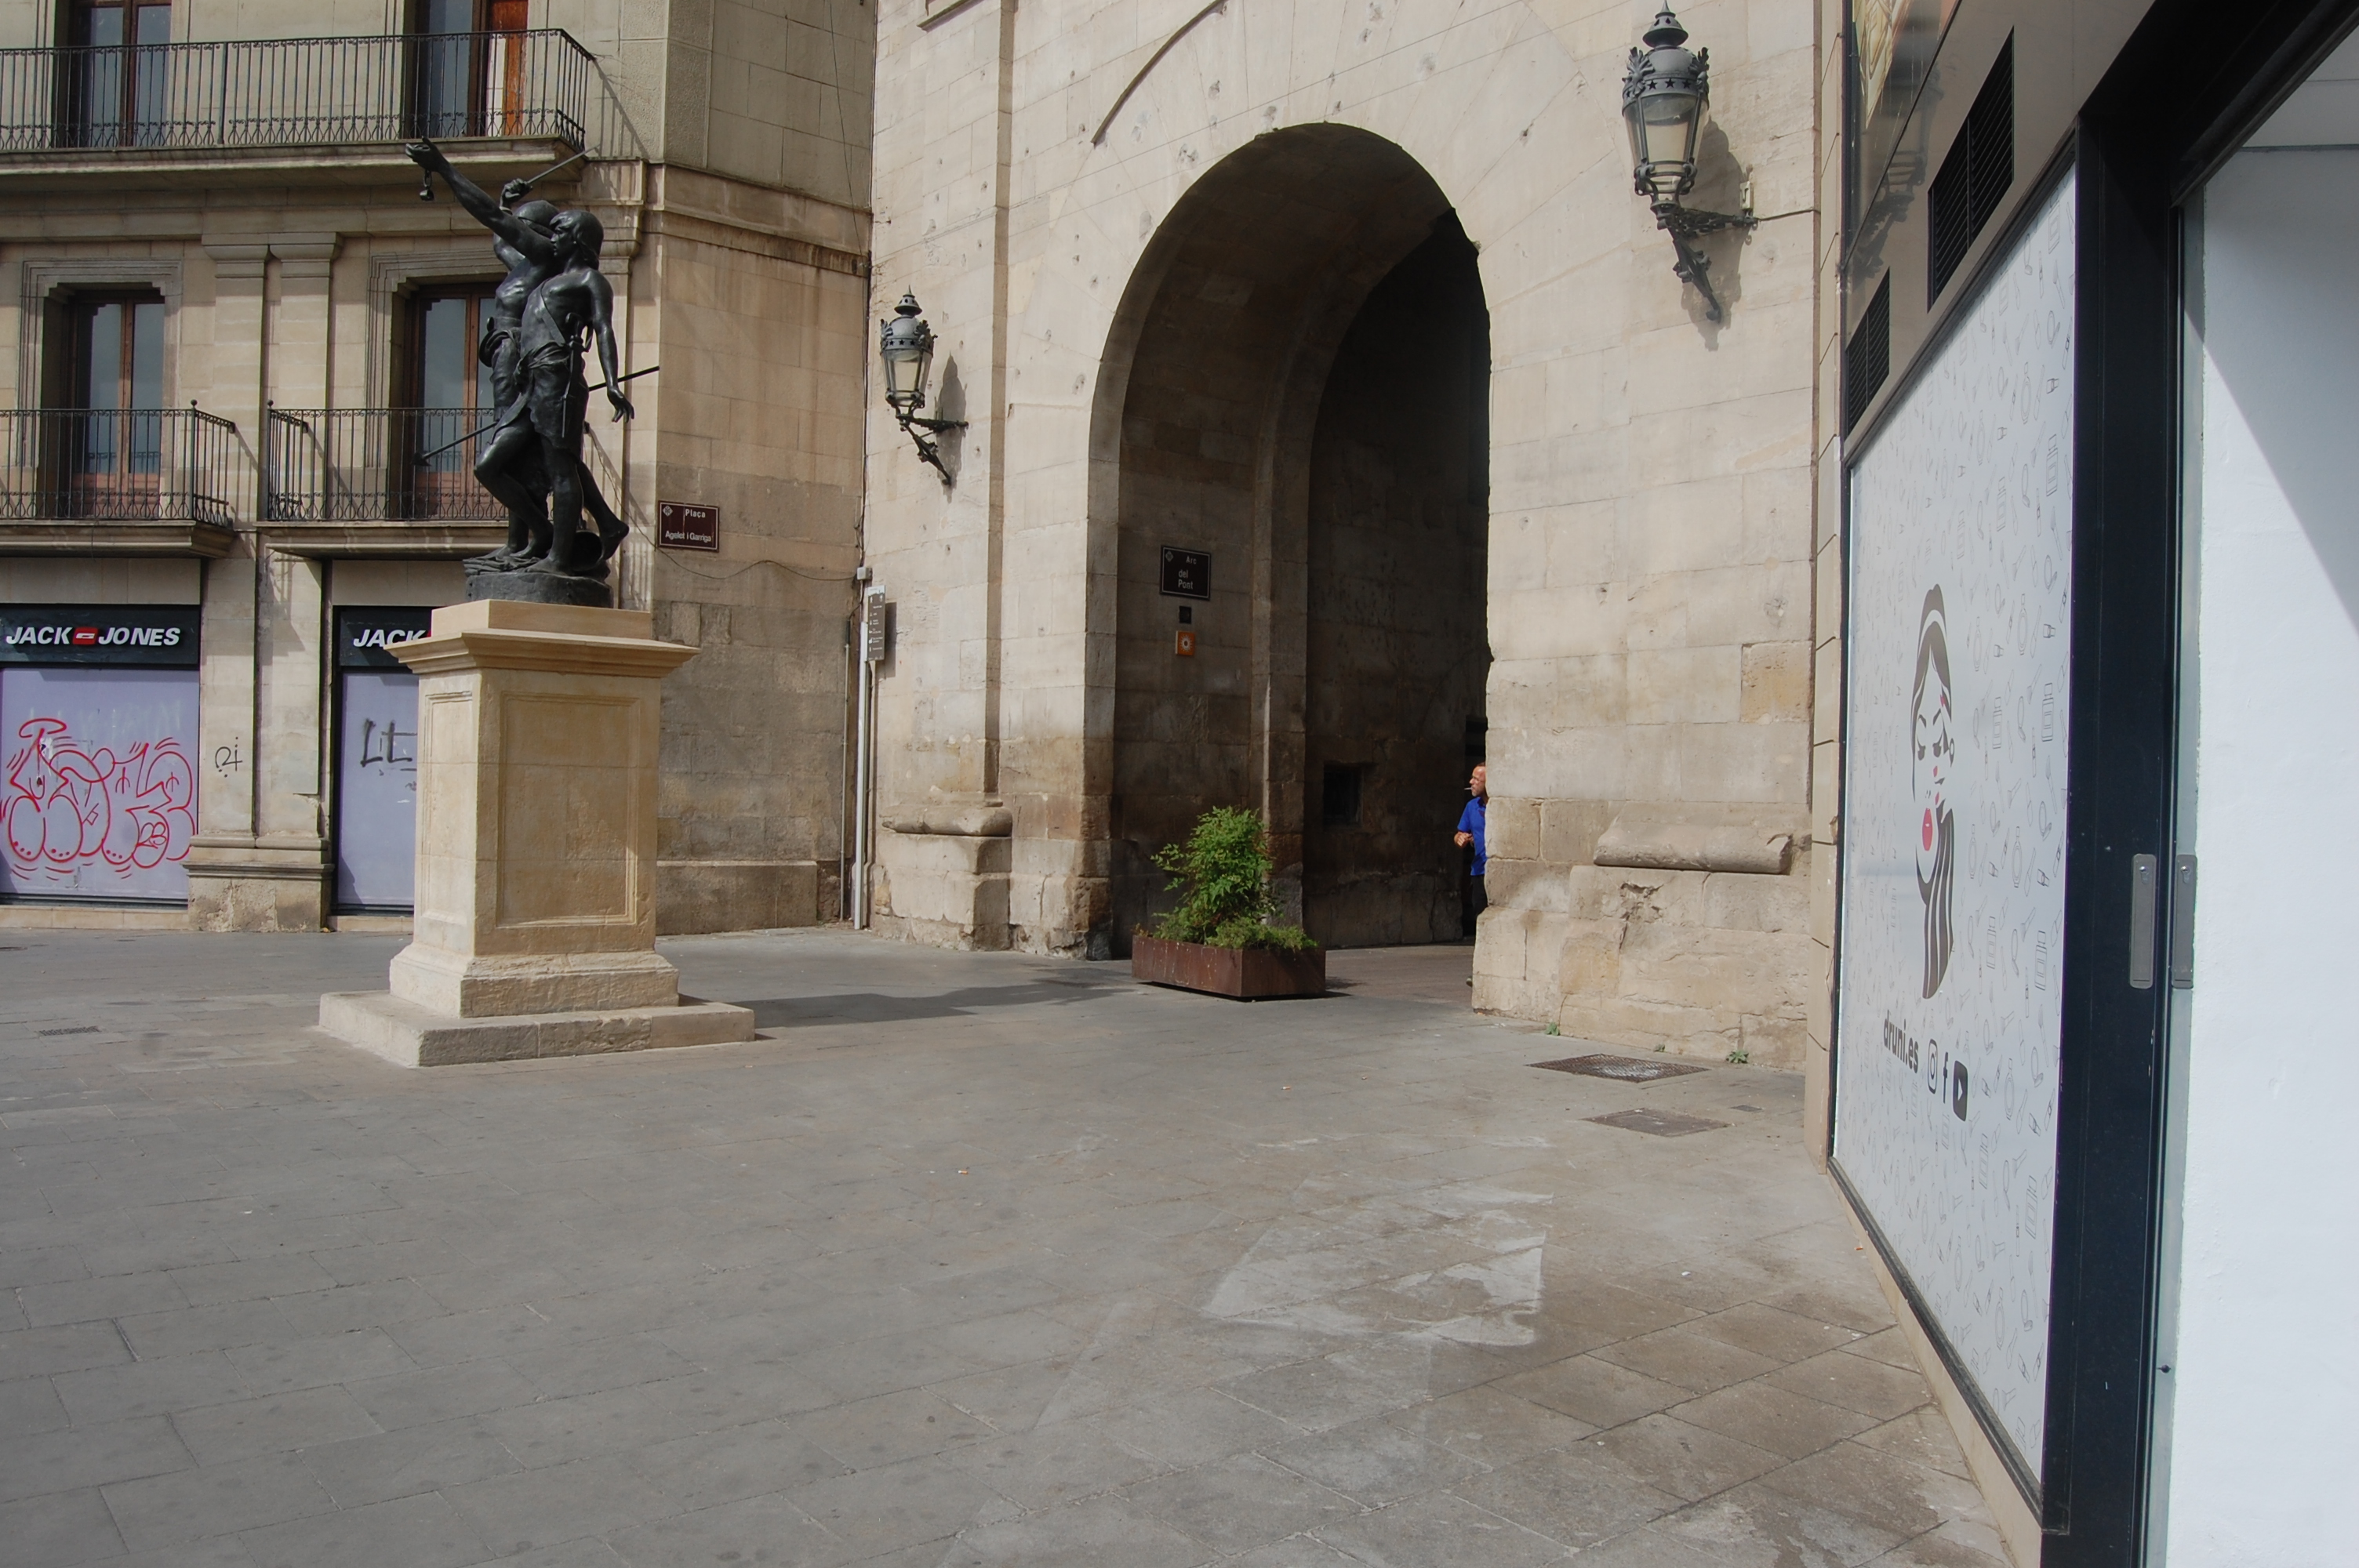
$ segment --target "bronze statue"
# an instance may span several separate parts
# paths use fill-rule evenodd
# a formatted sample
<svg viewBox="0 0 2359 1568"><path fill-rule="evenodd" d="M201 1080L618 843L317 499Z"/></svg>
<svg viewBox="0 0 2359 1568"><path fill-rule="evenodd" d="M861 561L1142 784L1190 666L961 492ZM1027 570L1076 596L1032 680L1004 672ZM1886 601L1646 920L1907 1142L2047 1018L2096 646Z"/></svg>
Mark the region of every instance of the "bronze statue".
<svg viewBox="0 0 2359 1568"><path fill-rule="evenodd" d="M492 305L479 359L491 368L495 411L473 469L480 482L508 509L509 533L504 548L471 561L471 580L480 574L522 572L597 580L626 533L582 460L588 387L581 364L584 338L595 339L614 418L631 418L635 410L621 387L610 287L598 267L603 229L592 213L524 199L532 182L510 179L498 203L453 168L440 150L421 137L405 149L429 175L440 174L464 209L495 234L495 251L507 270ZM592 541L577 539L585 506L599 525Z"/></svg>

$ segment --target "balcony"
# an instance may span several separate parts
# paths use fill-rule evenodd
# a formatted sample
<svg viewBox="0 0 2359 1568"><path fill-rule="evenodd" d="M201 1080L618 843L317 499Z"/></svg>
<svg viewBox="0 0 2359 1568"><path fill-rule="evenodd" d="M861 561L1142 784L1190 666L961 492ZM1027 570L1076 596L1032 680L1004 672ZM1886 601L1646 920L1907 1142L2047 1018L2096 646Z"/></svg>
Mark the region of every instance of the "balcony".
<svg viewBox="0 0 2359 1568"><path fill-rule="evenodd" d="M505 541L506 512L473 476L476 430L491 417L487 410L451 408L272 410L267 416L260 529L273 549L299 556L448 557L480 553Z"/></svg>
<svg viewBox="0 0 2359 1568"><path fill-rule="evenodd" d="M0 50L0 168L16 178L148 171L167 177L197 162L212 172L245 168L259 181L332 163L340 178L410 179L416 175L393 145L421 135L439 140L506 142L527 161L552 147L597 151L599 122L610 113L593 59L566 31L414 34L119 47Z"/></svg>
<svg viewBox="0 0 2359 1568"><path fill-rule="evenodd" d="M172 554L220 557L230 548L241 454L236 426L191 406L185 409L63 409L0 411L0 554Z"/></svg>

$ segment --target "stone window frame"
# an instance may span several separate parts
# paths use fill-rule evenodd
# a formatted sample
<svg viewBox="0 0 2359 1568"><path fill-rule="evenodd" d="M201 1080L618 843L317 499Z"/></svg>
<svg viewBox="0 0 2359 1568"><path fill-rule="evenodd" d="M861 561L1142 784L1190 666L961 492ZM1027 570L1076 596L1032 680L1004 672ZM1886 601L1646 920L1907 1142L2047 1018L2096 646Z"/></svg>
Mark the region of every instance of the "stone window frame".
<svg viewBox="0 0 2359 1568"><path fill-rule="evenodd" d="M39 409L51 309L60 296L82 290L115 290L151 287L162 296L166 308L163 376L166 406L179 406L183 266L180 258L163 256L113 257L68 256L29 258L23 262L19 324L19 348L16 407L26 411Z"/></svg>
<svg viewBox="0 0 2359 1568"><path fill-rule="evenodd" d="M389 408L397 373L393 349L399 324L398 315L409 297L420 288L474 282L496 283L504 274L495 256L490 253L487 239L458 249L406 250L373 255L370 263L364 408Z"/></svg>

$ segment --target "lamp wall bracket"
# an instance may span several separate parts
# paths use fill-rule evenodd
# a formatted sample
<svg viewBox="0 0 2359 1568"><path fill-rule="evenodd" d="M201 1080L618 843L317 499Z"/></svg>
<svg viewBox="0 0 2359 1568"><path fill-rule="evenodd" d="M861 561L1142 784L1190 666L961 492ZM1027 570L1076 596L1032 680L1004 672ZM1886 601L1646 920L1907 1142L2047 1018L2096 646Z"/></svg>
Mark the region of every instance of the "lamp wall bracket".
<svg viewBox="0 0 2359 1568"><path fill-rule="evenodd" d="M1671 236L1676 254L1674 272L1682 281L1694 286L1705 300L1707 319L1717 322L1723 319L1723 307L1709 281L1709 260L1694 248L1692 241L1730 228L1749 231L1758 223L1748 200L1743 213L1730 214L1685 208L1668 199L1656 201L1653 209L1658 227Z"/></svg>
<svg viewBox="0 0 2359 1568"><path fill-rule="evenodd" d="M954 479L941 459L938 443L928 438L920 430L935 433L967 428L966 421L932 419L902 413L898 417L901 427L912 439L920 460L936 469L946 486L954 483Z"/></svg>

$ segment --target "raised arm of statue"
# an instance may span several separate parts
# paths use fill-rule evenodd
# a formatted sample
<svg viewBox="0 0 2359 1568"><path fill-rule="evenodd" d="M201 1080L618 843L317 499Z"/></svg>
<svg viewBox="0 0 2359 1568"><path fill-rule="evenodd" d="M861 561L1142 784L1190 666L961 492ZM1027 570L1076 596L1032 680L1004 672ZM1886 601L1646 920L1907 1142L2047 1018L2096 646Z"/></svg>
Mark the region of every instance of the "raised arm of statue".
<svg viewBox="0 0 2359 1568"><path fill-rule="evenodd" d="M455 169L444 153L425 137L405 144L404 152L417 164L443 178L462 208L498 237L533 262L547 265L556 261L560 254L554 239L507 211L486 192Z"/></svg>

